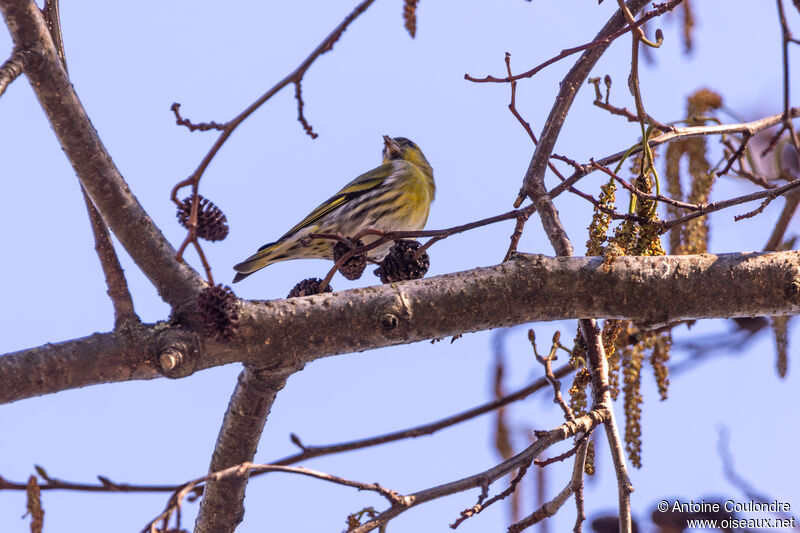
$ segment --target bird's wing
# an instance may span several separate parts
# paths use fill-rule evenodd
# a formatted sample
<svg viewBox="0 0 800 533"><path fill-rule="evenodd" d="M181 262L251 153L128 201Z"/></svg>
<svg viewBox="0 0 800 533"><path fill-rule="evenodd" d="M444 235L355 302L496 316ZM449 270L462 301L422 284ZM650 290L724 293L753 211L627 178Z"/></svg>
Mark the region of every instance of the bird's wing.
<svg viewBox="0 0 800 533"><path fill-rule="evenodd" d="M278 240L281 241L289 237L300 230L312 225L324 216L338 208L342 205L369 192L384 183L396 170L394 163L386 163L359 176L345 186L333 196L315 209L306 217Z"/></svg>

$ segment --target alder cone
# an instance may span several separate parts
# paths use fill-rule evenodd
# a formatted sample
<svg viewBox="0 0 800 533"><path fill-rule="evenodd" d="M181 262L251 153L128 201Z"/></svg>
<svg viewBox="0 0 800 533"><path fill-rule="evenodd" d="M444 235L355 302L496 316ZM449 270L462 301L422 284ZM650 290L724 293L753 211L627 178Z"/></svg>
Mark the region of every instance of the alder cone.
<svg viewBox="0 0 800 533"><path fill-rule="evenodd" d="M430 259L428 254L424 251L418 258L414 258L421 245L418 241L408 240L400 240L394 244L387 255L383 260L379 268L375 272L380 278L383 283L389 283L422 278L427 272L430 265Z"/></svg>

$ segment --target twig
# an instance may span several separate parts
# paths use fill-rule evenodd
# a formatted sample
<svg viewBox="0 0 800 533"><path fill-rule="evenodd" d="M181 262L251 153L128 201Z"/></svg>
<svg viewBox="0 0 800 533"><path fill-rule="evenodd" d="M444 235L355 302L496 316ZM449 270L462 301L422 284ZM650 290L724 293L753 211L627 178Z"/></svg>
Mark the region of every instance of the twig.
<svg viewBox="0 0 800 533"><path fill-rule="evenodd" d="M245 462L195 479L184 484L174 491L164 511L145 526L141 533L158 531L157 525L160 521L166 526L173 514L179 511L184 500L188 494L197 491L203 483L210 485L211 483L234 479L246 479L251 474L257 473L278 472L297 474L306 476L336 484L378 493L394 505L402 505L406 504L406 498L393 491L384 488L376 483L364 483L351 480L303 467L296 467L267 464L254 464L250 462ZM180 522L175 526L180 530Z"/></svg>
<svg viewBox="0 0 800 533"><path fill-rule="evenodd" d="M534 462L535 465L543 468L551 464L558 462L562 462L576 454L579 450L581 444L586 440L587 440L594 428L588 432L583 434L577 438L575 444L567 452L545 459L536 459Z"/></svg>
<svg viewBox="0 0 800 533"><path fill-rule="evenodd" d="M318 456L344 452L382 444L408 438L414 438L434 433L440 430L490 412L509 404L523 399L544 388L549 384L545 378L539 378L529 385L503 397L443 419L430 423L373 437L333 445L307 446L303 444L298 437L292 435L293 442L301 448L302 452L273 462L272 464L286 465L292 464ZM573 372L573 368L569 365L564 365L554 371L554 376L559 379Z"/></svg>
<svg viewBox="0 0 800 533"><path fill-rule="evenodd" d="M516 108L516 91L517 83L516 79L512 79L513 78L510 65L510 61L511 57L510 53L506 52L505 57L505 61L509 79L511 79L510 84L511 88L511 97L508 107L511 112L528 134L534 144L537 144L537 140L535 135L531 128L530 124L521 116Z"/></svg>
<svg viewBox="0 0 800 533"><path fill-rule="evenodd" d="M472 507L461 511L459 518L449 525L451 529L456 529L462 522L471 517L478 514L491 505L507 497L516 491L517 486L521 481L526 473L531 463L529 461L519 467L516 474L507 488L498 494L487 500L488 492L488 484L487 490L482 492L477 503Z"/></svg>
<svg viewBox="0 0 800 533"><path fill-rule="evenodd" d="M579 46L562 50L560 54L523 73L512 76L498 78L490 75L483 78L476 78L468 74L464 76L466 80L477 83L509 83L520 79L532 77L542 69L575 53L598 47L606 48L616 39L635 28L637 29L646 22L671 10L684 0L673 0L658 5L655 9L646 13L631 26L627 26L605 33L598 34L593 41ZM636 12L646 3L637 3Z"/></svg>
<svg viewBox="0 0 800 533"><path fill-rule="evenodd" d="M123 483L117 483L104 476L98 475L98 483L96 484L67 481L51 477L41 466L35 466L36 470L39 475L44 481L39 483L40 490L68 490L82 492L117 492L121 493L140 492L144 493L161 492L174 492L181 485L142 485ZM26 490L26 483L10 481L0 476L0 490L17 490L22 491Z"/></svg>
<svg viewBox="0 0 800 533"><path fill-rule="evenodd" d="M597 164L594 160L590 160L593 167L605 173L623 186L627 190L641 199L645 199L669 204L676 207L692 211L696 211L702 209L702 205L688 203L676 200L659 194L653 195L645 193L631 185L607 167Z"/></svg>
<svg viewBox="0 0 800 533"><path fill-rule="evenodd" d="M800 187L800 178L783 186L772 189L763 190L731 199L702 205L701 209L675 219L664 221L661 225L661 232L665 233L682 224L689 220L729 207L761 199L768 198L774 199L776 197Z"/></svg>
<svg viewBox="0 0 800 533"><path fill-rule="evenodd" d="M560 332L558 331L553 335L551 350L545 358L539 355L536 344L534 330L529 328L528 335L529 341L531 342L536 360L543 365L545 372L545 378L552 387L554 394L554 403L558 404L561 408L567 421L574 420L574 413L564 400L560 388L560 383L553 373L552 368L552 361L556 359L556 352L560 346Z"/></svg>
<svg viewBox="0 0 800 533"><path fill-rule="evenodd" d="M529 217L526 213L517 217L516 220L515 228L510 237L510 242L509 247L503 259L503 262L510 260L517 250L518 244L523 232L524 226Z"/></svg>
<svg viewBox="0 0 800 533"><path fill-rule="evenodd" d="M83 186L81 186L81 190L89 216L95 243L95 247L105 278L107 286L107 293L112 302L115 319L115 328L119 328L127 324L133 324L140 323L140 319L135 313L132 299L123 270L120 264L106 225Z"/></svg>
<svg viewBox="0 0 800 533"><path fill-rule="evenodd" d="M786 202L776 223L772 233L764 249L766 251L778 251L782 242L789 223L793 217L800 203L800 189L786 195Z"/></svg>
<svg viewBox="0 0 800 533"><path fill-rule="evenodd" d="M225 125L212 121L199 123L195 124L188 119L182 117L179 110L181 105L176 102L171 105L170 109L174 114L176 118L176 124L183 126L192 131L206 131L213 130L222 131L225 129Z"/></svg>
<svg viewBox="0 0 800 533"><path fill-rule="evenodd" d="M739 161L748 143L753 136L745 132L742 141L739 147L731 156L728 160L724 168L719 172L715 175L720 176L725 175L732 167L735 161Z"/></svg>
<svg viewBox="0 0 800 533"><path fill-rule="evenodd" d="M348 533L365 533L373 530L385 524L393 518L413 507L432 500L474 488L483 487L489 484L531 460L544 450L556 443L583 432L587 431L589 427L605 421L610 414L604 410L593 410L572 422L567 422L552 430L538 433L539 439L520 453L510 459L482 472L468 477L414 493L405 497L406 505L393 505L374 518L362 525L353 529Z"/></svg>
<svg viewBox="0 0 800 533"><path fill-rule="evenodd" d="M609 92L606 93L606 101L603 101L599 87L599 78L590 78L588 81L595 86L595 93L596 97L592 104L615 115L625 117L629 122L639 122L639 117L627 109L614 106L608 103ZM673 131L675 126L662 123L648 114L644 114L647 123L664 132ZM610 84L610 77L606 76L607 80L607 84Z"/></svg>
<svg viewBox="0 0 800 533"><path fill-rule="evenodd" d="M11 55L0 67L0 97L5 92L7 88L15 79L21 75L25 67L32 58L31 53L19 48L14 48Z"/></svg>
<svg viewBox="0 0 800 533"><path fill-rule="evenodd" d="M317 139L318 134L314 132L312 127L307 120L304 114L303 109L305 105L302 96L302 84L300 78L294 82L295 88L295 97L297 101L298 115L298 120L302 125L305 132L313 139Z"/></svg>
<svg viewBox="0 0 800 533"><path fill-rule="evenodd" d="M575 524L573 529L573 533L581 533L582 529L582 524L586 518L584 507L584 494L583 490L584 486L583 482L584 478L585 466L589 443L587 440L579 450L574 463L571 484L575 496L576 512Z"/></svg>
<svg viewBox="0 0 800 533"><path fill-rule="evenodd" d="M763 212L763 211L771 202L776 196L768 195L762 202L759 207L746 213L739 215L734 216L734 221L737 222L746 219L751 218Z"/></svg>
<svg viewBox="0 0 800 533"><path fill-rule="evenodd" d="M588 443L584 442L579 447L573 467L573 472L569 483L551 500L543 504L533 513L508 528L508 533L518 533L539 522L544 519L554 515L563 505L572 493L576 494L576 504L577 502L577 494L581 495L578 515L576 518L576 532L579 530L580 524L586 517L582 514L582 501L583 473Z"/></svg>

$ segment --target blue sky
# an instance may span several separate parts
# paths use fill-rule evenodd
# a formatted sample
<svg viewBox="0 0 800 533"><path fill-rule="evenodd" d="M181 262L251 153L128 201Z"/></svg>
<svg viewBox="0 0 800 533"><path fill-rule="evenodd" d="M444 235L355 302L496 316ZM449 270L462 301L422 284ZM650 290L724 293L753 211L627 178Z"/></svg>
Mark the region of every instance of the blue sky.
<svg viewBox="0 0 800 533"><path fill-rule="evenodd" d="M205 247L217 281L229 282L234 264L279 235L354 176L379 164L382 134L410 137L421 146L434 168L438 189L427 227L442 228L510 210L532 153L531 142L507 109L509 87L466 82L462 75L503 74L505 51L511 52L514 72L532 67L566 48L588 42L613 11L615 2L420 2L417 38L412 41L403 27L400 0L378 0L309 71L303 83L306 116L321 137L311 141L297 122L292 87L277 95L237 130L206 171L200 191L224 209L232 230L226 241ZM222 10L217 2L81 2L62 5L63 31L71 79L104 143L139 200L175 247L184 236L168 197L171 186L191 173L216 137L177 127L168 107L176 100L190 119L226 121L292 70L355 5L354 0L324 2L240 3ZM122 483L175 483L204 474L239 367L231 364L176 381L166 379L89 387L0 407L0 476L25 480L39 463L55 478L90 481L99 473ZM0 353L110 330L113 319L77 181L25 79L20 79L0 99L0 194L5 199L0 219L5 228L4 305L0 307ZM784 381L775 377L773 340L764 335L738 357L725 358L673 379L669 401L659 402L649 374L644 381L644 468L632 472L634 515L647 518L655 501L668 497L740 496L723 477L716 449L718 426L728 426L739 472L773 497L800 508L796 472L785 464L798 431L792 422L800 388L795 367ZM422 343L318 360L291 378L274 405L256 459L265 463L295 451L287 436L294 431L308 444L333 443L427 422L484 402L490 395L492 331L467 335L454 343ZM678 21L656 21L665 31L665 43L641 72L646 111L665 122L684 117L686 96L701 86L720 90L727 106L749 119L781 111L780 32L773 3L730 0L724 4L694 1L698 22L693 55L684 56ZM485 417L430 437L311 461L307 466L408 493L483 470L498 461L491 447L491 418ZM303 478L272 474L249 485L245 521L237 531L341 531L347 514L368 505L385 506L377 497ZM161 511L166 496L63 493L45 493L45 531L137 531ZM639 129L592 106L593 90L587 86L578 96L555 150L582 162L626 148L636 140ZM514 224L504 223L447 239L431 248L431 276L500 262ZM712 216L712 252L760 250L783 203L777 200L760 217L733 224L736 208ZM324 275L329 264L311 259L274 265L234 287L240 298L280 299L301 278ZM518 85L517 107L538 134L570 60L552 66ZM557 329L570 340L573 321L519 326L506 337L510 389L540 374L525 336L529 326L544 340ZM473 491L412 509L389 526L391 531L443 531L478 495ZM626 36L613 45L591 74L613 76L612 103L634 107L626 86L631 41ZM166 318L169 310L124 252L120 253L140 317L148 323ZM616 509L616 488L605 445L598 450L600 474L587 483L587 514ZM561 415L546 394L516 405L513 420L521 432L557 425ZM577 252L582 251L591 212L585 201L564 195L556 202ZM0 530L28 532L23 494L0 493ZM498 504L458 527L461 532L502 531L508 509ZM553 254L537 218L530 220L519 250ZM750 184L727 177L712 193L718 199L751 191ZM728 323L710 321L676 333L676 338L728 330ZM556 465L548 470L548 493L553 496L568 479L567 467ZM570 529L575 511L569 502L549 531ZM354 283L335 276L335 290L377 283L370 273ZM800 34L800 17L788 2L791 27ZM0 31L0 54L11 52L10 37ZM595 192L601 177L582 181L583 190ZM800 77L794 69L792 99L798 103ZM185 525L191 526L196 505L187 506Z"/></svg>

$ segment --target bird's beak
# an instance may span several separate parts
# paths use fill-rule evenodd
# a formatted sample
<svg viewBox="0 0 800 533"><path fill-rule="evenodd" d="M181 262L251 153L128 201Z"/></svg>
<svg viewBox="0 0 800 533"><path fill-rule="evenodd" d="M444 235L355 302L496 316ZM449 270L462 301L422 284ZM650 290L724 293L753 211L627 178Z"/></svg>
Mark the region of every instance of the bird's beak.
<svg viewBox="0 0 800 533"><path fill-rule="evenodd" d="M385 145L387 159L392 159L401 155L402 151L399 145L392 138L385 134L383 137Z"/></svg>

